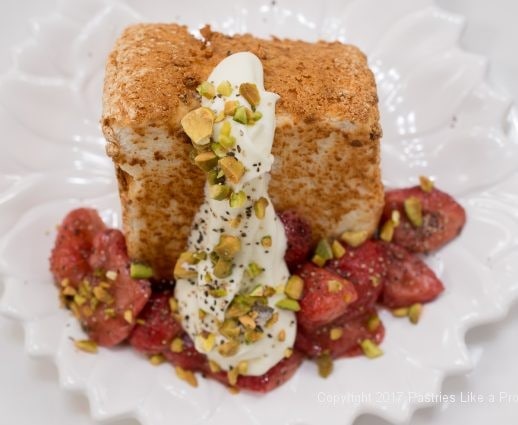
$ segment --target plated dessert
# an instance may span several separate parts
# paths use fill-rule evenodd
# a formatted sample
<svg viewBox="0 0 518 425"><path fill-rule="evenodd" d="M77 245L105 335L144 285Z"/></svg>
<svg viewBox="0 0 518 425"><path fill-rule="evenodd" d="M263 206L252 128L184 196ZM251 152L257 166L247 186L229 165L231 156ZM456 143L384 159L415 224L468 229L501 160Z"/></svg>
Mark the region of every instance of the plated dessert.
<svg viewBox="0 0 518 425"><path fill-rule="evenodd" d="M171 361L180 377L195 385L197 371L234 388L265 392L276 388L292 375L305 357L315 359L322 377L330 374L334 358L363 354L370 358L380 357L384 329L376 311L381 305L417 324L424 303L433 300L444 290L443 285L417 254L432 252L454 238L464 226L465 214L461 206L423 177L418 187L383 192L379 168L379 127L375 84L364 57L356 48L338 43L307 43L283 40L259 40L247 35L228 37L204 28L202 41L192 37L184 27L173 25L139 25L128 28L116 44L108 62L105 86L103 126L108 143L107 150L115 164L122 202L124 231L107 229L93 209L76 209L63 220L51 258L51 267L64 305L77 316L90 338L75 344L85 351L97 351L97 344L109 347L126 342L151 358L152 363Z"/></svg>

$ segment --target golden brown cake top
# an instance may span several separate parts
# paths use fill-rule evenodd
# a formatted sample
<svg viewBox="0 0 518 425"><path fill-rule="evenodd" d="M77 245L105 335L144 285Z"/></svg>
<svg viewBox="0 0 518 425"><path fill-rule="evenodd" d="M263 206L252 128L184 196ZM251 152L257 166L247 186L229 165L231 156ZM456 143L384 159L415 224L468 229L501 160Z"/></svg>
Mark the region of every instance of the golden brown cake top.
<svg viewBox="0 0 518 425"><path fill-rule="evenodd" d="M299 41L274 39L262 40L249 35L239 35L231 37L212 31L208 27L202 28L203 41L194 38L185 27L174 24L139 24L128 27L119 39L108 60L104 102L104 119L109 123L136 128L151 125L160 126L177 119L177 112L198 103L195 87L207 78L214 66L226 56L241 51L249 51L257 55L263 63L266 89L277 93L282 97L277 106L277 114L288 113L309 123L323 117L365 125L374 124L377 120L377 94L373 76L367 65L365 57L356 47L336 42L324 42L310 43Z"/></svg>

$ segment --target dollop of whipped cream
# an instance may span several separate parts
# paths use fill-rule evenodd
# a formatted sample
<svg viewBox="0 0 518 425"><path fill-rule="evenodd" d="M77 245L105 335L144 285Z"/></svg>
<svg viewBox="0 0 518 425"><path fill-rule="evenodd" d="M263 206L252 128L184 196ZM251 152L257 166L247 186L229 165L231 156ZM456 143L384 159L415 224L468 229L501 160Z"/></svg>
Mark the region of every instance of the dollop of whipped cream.
<svg viewBox="0 0 518 425"><path fill-rule="evenodd" d="M241 375L261 375L291 353L296 333L296 318L293 312L276 306L277 302L286 298L282 290L290 275L284 257L287 243L283 225L277 217L268 194L269 173L274 160L271 150L275 131L275 105L280 96L264 89L262 64L254 54L245 52L232 55L220 62L208 78L208 82L214 87L230 83L231 93L227 96L218 95L211 99L203 97L202 106L210 109L221 118L227 102L237 101L255 113L254 125L237 122L234 116L228 116L213 125L212 140L218 141L224 128L235 140L235 145L225 154L238 160L244 167L244 175L235 183L226 182L234 195L228 199L214 200L213 184L207 183L205 189L205 200L195 217L187 248L188 252L196 254L196 262L185 266L191 273L192 277L177 279L175 293L182 325L193 340L196 348L225 371L239 370ZM232 252L237 240L240 248L231 259L231 270L218 279L218 256L215 251L225 254L225 243ZM244 83L255 84L261 101L254 106L240 94L239 86Z"/></svg>

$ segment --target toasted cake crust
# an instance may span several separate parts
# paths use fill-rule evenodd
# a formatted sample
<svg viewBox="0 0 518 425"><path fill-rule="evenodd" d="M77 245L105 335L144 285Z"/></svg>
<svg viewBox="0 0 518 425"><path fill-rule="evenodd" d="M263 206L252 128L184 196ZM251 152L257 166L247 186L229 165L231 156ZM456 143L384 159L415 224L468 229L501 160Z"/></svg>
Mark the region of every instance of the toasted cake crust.
<svg viewBox="0 0 518 425"><path fill-rule="evenodd" d="M170 277L175 258L184 248L192 218L203 199L204 175L188 161L189 143L179 124L184 114L201 103L194 88L207 78L214 66L227 55L241 51L250 51L258 56L263 63L266 89L282 96L276 107L277 126L273 150L275 160L269 192L277 210L295 209L312 224L316 236L336 234L345 230L366 230L371 233L375 230L383 204L383 194L379 166L379 140L381 135L374 78L367 65L365 56L355 47L338 43L311 43L281 39L261 40L250 35L228 36L203 28L203 42L191 36L185 27L172 24L139 24L127 28L116 44L107 62L103 106L103 128L107 141L107 151L116 166L124 217L123 221L130 257L151 263L159 277Z"/></svg>

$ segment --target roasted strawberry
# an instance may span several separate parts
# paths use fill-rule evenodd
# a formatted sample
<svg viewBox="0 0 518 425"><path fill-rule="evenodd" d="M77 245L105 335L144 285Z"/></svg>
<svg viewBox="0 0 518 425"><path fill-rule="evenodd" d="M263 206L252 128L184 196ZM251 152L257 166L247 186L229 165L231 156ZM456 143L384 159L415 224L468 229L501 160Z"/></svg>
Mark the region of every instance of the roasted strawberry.
<svg viewBox="0 0 518 425"><path fill-rule="evenodd" d="M138 317L137 323L131 334L129 341L132 346L139 351L148 354L157 354L162 352L169 347L172 340L183 332L181 325L173 316L170 308L169 301L172 296L172 292L164 292L152 295L147 304Z"/></svg>
<svg viewBox="0 0 518 425"><path fill-rule="evenodd" d="M134 325L134 321L148 300L150 293L149 281L132 279L129 274L130 262L127 255L124 237L120 231L106 228L95 211L86 209L71 211L60 227L51 258L51 269L60 289L63 302L79 320L91 339L101 345L108 346L116 345L128 337ZM76 261L76 263L68 265L67 261Z"/></svg>
<svg viewBox="0 0 518 425"><path fill-rule="evenodd" d="M309 357L317 357L326 352L330 354L333 358L358 355L362 353L360 346L361 341L368 339L378 344L383 340L384 334L384 328L374 309L373 310L353 319L347 319L341 318L330 324L311 331L299 328L296 339L295 348Z"/></svg>
<svg viewBox="0 0 518 425"><path fill-rule="evenodd" d="M308 329L313 329L331 322L345 313L350 305L357 299L357 294L352 283L332 271L318 267L311 263L306 263L300 270L298 274L304 281L304 288L303 295L300 301L300 310L297 315L299 325Z"/></svg>
<svg viewBox="0 0 518 425"><path fill-rule="evenodd" d="M58 230L56 241L50 257L50 268L56 282L59 283L66 279L73 284L78 284L83 278L89 274L91 270L88 260L92 250L93 240L95 235L106 228L98 214L95 210L86 208L80 208L70 212L64 219Z"/></svg>
<svg viewBox="0 0 518 425"><path fill-rule="evenodd" d="M379 242L370 240L355 248L347 248L346 253L340 258L328 262L326 267L349 281L353 284L358 296L357 300L348 307L344 317L350 319L366 314L365 312L372 309L382 291L384 278L386 271L385 256L383 247Z"/></svg>
<svg viewBox="0 0 518 425"><path fill-rule="evenodd" d="M265 374L258 376L239 376L235 387L245 390L261 393L266 393L271 391L282 385L292 377L303 361L303 355L299 352L295 350L290 357L282 360L270 369ZM229 385L226 372L219 372L217 373L209 373L208 376L221 382L227 385Z"/></svg>
<svg viewBox="0 0 518 425"><path fill-rule="evenodd" d="M459 204L449 195L433 187L428 193L418 186L413 188L387 191L385 195L385 204L381 224L391 218L393 210L397 210L400 214L400 224L395 228L392 241L397 244L413 252L422 253L427 253L438 249L453 239L461 232L466 220L466 215L463 207ZM405 209L405 202L408 203Z"/></svg>
<svg viewBox="0 0 518 425"><path fill-rule="evenodd" d="M198 371L204 373L209 373L210 371L207 357L195 349L194 344L190 337L185 333L179 337L182 342L178 352L173 352L169 346L162 353L167 360L174 365L190 371Z"/></svg>
<svg viewBox="0 0 518 425"><path fill-rule="evenodd" d="M381 303L385 306L391 308L405 307L417 303L421 303L428 302L436 298L444 289L442 282L438 279L434 272L417 256L409 252L404 248L392 243L384 243L384 247L387 266L387 273L385 279L385 283L381 299Z"/></svg>
<svg viewBox="0 0 518 425"><path fill-rule="evenodd" d="M310 225L295 212L291 210L280 213L279 217L283 223L287 239L287 249L285 255L285 260L290 270L295 270L298 266L303 264L307 259L312 247L312 234Z"/></svg>

